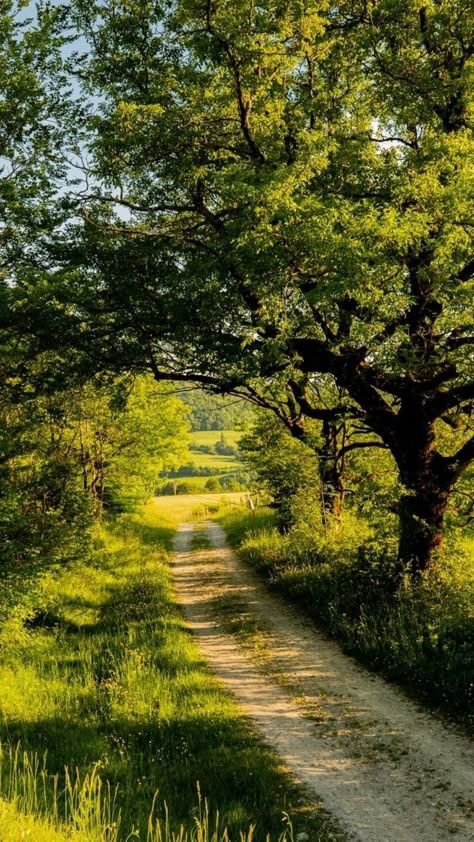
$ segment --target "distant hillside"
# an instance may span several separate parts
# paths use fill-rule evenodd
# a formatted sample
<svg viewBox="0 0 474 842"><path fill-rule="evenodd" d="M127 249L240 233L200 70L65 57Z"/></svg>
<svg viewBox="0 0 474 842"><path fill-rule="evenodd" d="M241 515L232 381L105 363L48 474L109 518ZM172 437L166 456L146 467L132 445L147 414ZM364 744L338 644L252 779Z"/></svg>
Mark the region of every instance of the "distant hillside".
<svg viewBox="0 0 474 842"><path fill-rule="evenodd" d="M253 409L247 402L227 396L213 395L197 389L180 392L179 396L191 409L191 422L193 431L210 431L233 430L238 429L252 420Z"/></svg>

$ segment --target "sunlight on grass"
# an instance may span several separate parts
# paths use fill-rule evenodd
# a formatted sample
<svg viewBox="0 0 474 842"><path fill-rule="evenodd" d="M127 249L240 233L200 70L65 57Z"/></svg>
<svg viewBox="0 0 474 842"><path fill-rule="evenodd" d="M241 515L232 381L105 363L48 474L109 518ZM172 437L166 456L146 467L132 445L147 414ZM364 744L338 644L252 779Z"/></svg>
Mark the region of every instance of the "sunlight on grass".
<svg viewBox="0 0 474 842"><path fill-rule="evenodd" d="M230 492L232 493L202 494L163 496L154 498L154 503L161 515L175 524L179 522L202 519L221 511L236 507L240 508L247 496L245 492Z"/></svg>
<svg viewBox="0 0 474 842"><path fill-rule="evenodd" d="M73 776L66 767L63 790L59 788L59 775L51 776L37 755L22 752L19 745L15 750L10 748L5 754L0 748L0 788L6 792L6 797L0 797L0 839L4 842L19 842L22 838L43 842L117 842L143 838L148 842L231 842L228 829L223 827L218 810L211 814L207 800L202 799L198 784L193 822L187 830L182 824L176 831L171 828L168 807L164 804L164 817L157 816L158 791L152 801L145 836L141 837L138 828L123 836L121 813L118 799L119 787L113 788L103 780L95 768L81 779L78 769ZM278 837L281 842L293 842L293 828L288 815L283 813L287 827ZM239 842L253 842L256 827L251 824L247 830L239 833ZM6 783L3 778L6 770L8 777Z"/></svg>
<svg viewBox="0 0 474 842"><path fill-rule="evenodd" d="M191 445L200 446L212 446L221 440L221 436L223 435L227 444L234 447L238 446L239 441L242 436L242 431L232 429L234 430L201 430L195 431L190 434Z"/></svg>
<svg viewBox="0 0 474 842"><path fill-rule="evenodd" d="M245 541L255 537L261 538L262 532L269 533L275 530L276 515L274 511L267 507L259 507L252 512L244 505L235 505L228 509L223 509L219 511L216 518L222 523L229 541L233 546L238 547Z"/></svg>
<svg viewBox="0 0 474 842"><path fill-rule="evenodd" d="M0 835L1 842L20 839L113 842L129 839L170 842L174 839L213 842L228 839L279 839L282 833L282 814L290 804L295 815L300 815L299 797L274 756L255 736L234 703L208 671L175 604L170 575L169 558L174 526L153 501L140 516L124 516L98 531L93 557L45 575L38 586L35 606L24 615L24 632L12 649L4 648L0 665L0 714L3 745L0 786ZM207 814L207 825L201 827L195 789L199 780L203 796L220 811L219 829ZM318 832L326 823L319 814L311 819Z"/></svg>

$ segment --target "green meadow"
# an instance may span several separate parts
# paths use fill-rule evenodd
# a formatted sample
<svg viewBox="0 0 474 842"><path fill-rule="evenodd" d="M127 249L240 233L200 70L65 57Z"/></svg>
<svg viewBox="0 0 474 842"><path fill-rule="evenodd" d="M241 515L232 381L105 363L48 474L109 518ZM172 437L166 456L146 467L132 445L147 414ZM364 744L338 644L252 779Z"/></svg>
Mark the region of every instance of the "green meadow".
<svg viewBox="0 0 474 842"><path fill-rule="evenodd" d="M229 429L224 431L216 430L203 430L195 431L190 434L191 440L191 445L200 446L211 446L221 439L221 435L223 435L227 443L233 447L237 447L242 434L241 430Z"/></svg>
<svg viewBox="0 0 474 842"><path fill-rule="evenodd" d="M221 475L230 470L237 470L241 465L240 461L236 455L223 455L216 453L206 453L193 450L194 447L214 447L216 443L221 441L221 436L224 437L226 444L232 447L237 448L242 433L237 430L213 431L198 431L190 433L190 461L199 466L215 469L215 475Z"/></svg>

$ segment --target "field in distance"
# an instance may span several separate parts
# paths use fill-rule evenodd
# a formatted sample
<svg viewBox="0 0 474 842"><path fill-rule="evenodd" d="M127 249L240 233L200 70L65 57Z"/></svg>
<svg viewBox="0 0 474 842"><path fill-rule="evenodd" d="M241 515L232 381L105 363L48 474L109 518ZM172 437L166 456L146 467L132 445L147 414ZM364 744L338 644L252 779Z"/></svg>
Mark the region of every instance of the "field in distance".
<svg viewBox="0 0 474 842"><path fill-rule="evenodd" d="M155 504L160 512L167 518L178 522L189 521L205 517L219 509L229 507L238 508L246 504L247 496L246 492L233 492L212 494L210 493L155 497Z"/></svg>
<svg viewBox="0 0 474 842"><path fill-rule="evenodd" d="M191 432L191 445L202 446L211 446L216 444L216 442L220 441L222 436L225 438L226 443L236 448L243 433L239 430L208 430L202 431Z"/></svg>
<svg viewBox="0 0 474 842"><path fill-rule="evenodd" d="M162 486L156 490L158 494L174 494L173 487L170 483L176 483L176 491L178 495L184 494L209 493L225 493L245 490L246 483L242 479L243 466L238 454L238 442L242 435L240 430L205 430L190 433L189 449L185 457L185 461L181 468L165 477Z"/></svg>
<svg viewBox="0 0 474 842"><path fill-rule="evenodd" d="M189 456L190 460L193 464L207 468L215 468L215 474L220 475L229 470L237 470L241 463L236 455L224 455L217 453L208 453L192 450L193 447L213 447L218 443L222 441L230 447L237 448L239 440L242 434L240 431L232 430L219 431L213 430L211 431L197 431L190 434L191 439Z"/></svg>

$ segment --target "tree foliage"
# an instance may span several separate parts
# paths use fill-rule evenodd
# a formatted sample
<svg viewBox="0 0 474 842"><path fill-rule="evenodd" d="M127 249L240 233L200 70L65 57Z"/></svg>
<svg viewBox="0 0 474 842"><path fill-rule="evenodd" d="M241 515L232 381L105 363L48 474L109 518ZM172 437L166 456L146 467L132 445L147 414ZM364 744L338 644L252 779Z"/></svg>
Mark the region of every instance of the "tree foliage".
<svg viewBox="0 0 474 842"><path fill-rule="evenodd" d="M298 505L305 499L311 501L316 509L320 508L319 504L321 497L320 467L315 452L300 441L293 438L281 423L271 415L262 414L252 428L240 441L240 449L256 491L268 496L270 503L276 509L278 526L283 531L288 529L295 523Z"/></svg>
<svg viewBox="0 0 474 842"><path fill-rule="evenodd" d="M0 12L0 88L1 92L0 105L0 240L2 260L2 278L11 271L19 280L21 268L35 264L33 242L37 245L44 233L58 223L62 215L60 206L52 201L65 178L67 169L65 144L66 127L73 110L73 102L68 96L71 89L63 68L62 49L67 37L63 30L64 14L61 7L53 7L46 4L33 10L20 0L4 0Z"/></svg>
<svg viewBox="0 0 474 842"><path fill-rule="evenodd" d="M180 464L187 451L187 435L188 425L186 409L173 395L165 394L163 389L150 378L142 377L130 384L125 380L119 381L112 388L96 390L91 384L68 395L68 409L64 418L68 433L61 437L70 443L76 463L80 465L83 489L92 496L101 509L120 511L145 501L153 492L159 474Z"/></svg>
<svg viewBox="0 0 474 842"><path fill-rule="evenodd" d="M175 397L163 394L163 389L151 379L139 378L133 384L124 378L107 386L92 383L49 396L31 397L28 401L16 402L14 390L8 400L5 383L0 411L2 430L0 441L0 543L2 562L1 575L13 570L26 573L47 564L63 562L84 555L93 521L105 512L121 512L144 501L152 493L161 470L178 465L186 450L188 422L186 408Z"/></svg>
<svg viewBox="0 0 474 842"><path fill-rule="evenodd" d="M417 573L431 564L439 547L448 499L474 456L474 439L471 432L473 319L470 310L474 268L472 254L473 158L472 121L473 15L468 0L349 2L236 2L232 0L176 0L170 4L114 2L86 3L76 0L71 9L77 33L87 39L87 51L77 59L77 75L94 108L84 111L84 147L89 151L84 187L75 198L84 223L70 225L61 242L50 243L55 267L47 292L54 295L61 332L52 342L73 345L85 365L100 367L149 367L158 379L190 380L269 406L298 437L304 436L308 418L328 424L349 416L359 422L361 447L373 442L391 450L405 491L401 497L400 571L409 567ZM45 297L35 291L27 301L38 350L52 343L37 324ZM321 378L337 397L330 405L320 399Z"/></svg>
<svg viewBox="0 0 474 842"><path fill-rule="evenodd" d="M227 386L242 385L261 393L261 378L282 371L289 398L288 420L322 416L323 410L311 393L312 380L321 373L345 389L368 430L374 431L395 456L404 486L401 558L419 568L427 565L438 542L448 495L473 455L474 441L468 438L468 411L474 388L471 378L471 320L466 306L471 292L472 139L470 135L472 50L469 8L459 0L420 6L413 2L329 6L309 4L178 2L169 12L149 5L77 8L79 24L90 37L89 84L106 96L102 112L95 120L92 147L101 188L88 197L87 217L100 272L112 271L113 283L130 301L123 284L121 251L131 246L140 283L133 297L135 335L147 335L149 364L163 370L163 349L180 346L170 368ZM108 215L120 203L132 214L127 224L112 223L116 236L108 248L104 241ZM437 426L455 427L448 453L437 448ZM121 310L110 329L123 331Z"/></svg>
<svg viewBox="0 0 474 842"><path fill-rule="evenodd" d="M252 419L252 410L244 400L236 400L228 397L206 392L201 389L185 389L179 390L179 396L184 403L190 407L192 431L221 430L230 430L237 429Z"/></svg>

